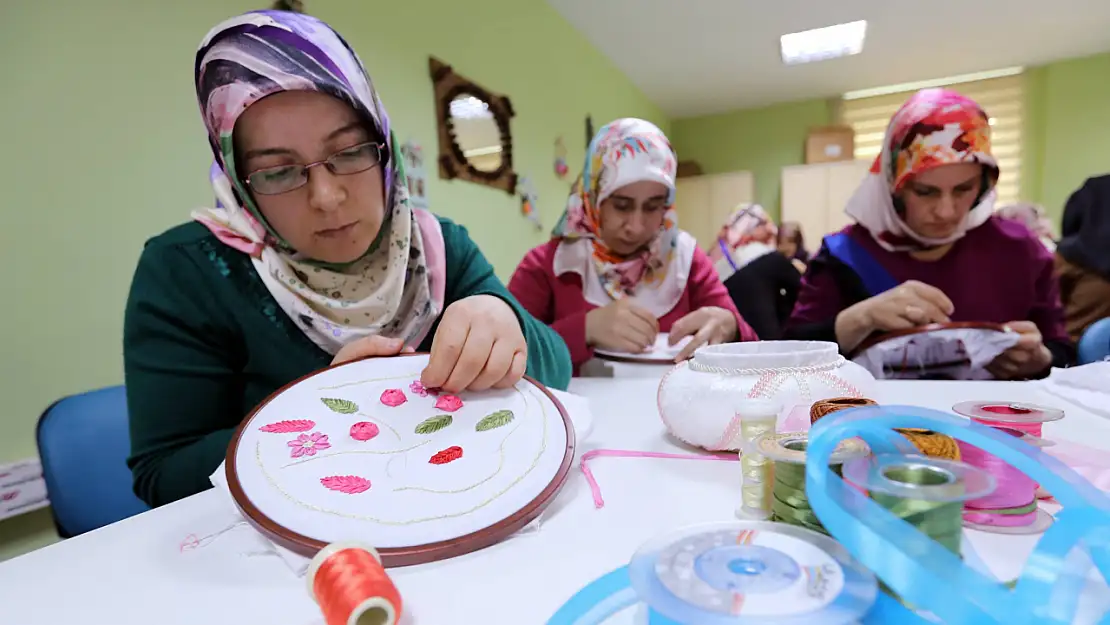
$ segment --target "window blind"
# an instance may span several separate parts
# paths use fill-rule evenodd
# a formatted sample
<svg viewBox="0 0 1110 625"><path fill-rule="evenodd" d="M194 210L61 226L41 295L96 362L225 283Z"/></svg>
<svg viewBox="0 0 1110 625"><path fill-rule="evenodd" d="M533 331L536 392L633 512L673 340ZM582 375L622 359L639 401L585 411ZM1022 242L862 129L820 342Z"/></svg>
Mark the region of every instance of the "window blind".
<svg viewBox="0 0 1110 625"><path fill-rule="evenodd" d="M951 85L947 87L975 100L991 118L992 151L1000 166L1000 177L998 185L998 207L1019 201L1022 169L1022 137L1025 88L1024 73L1014 75ZM841 123L853 127L855 139L854 153L856 159L872 160L879 154L888 123L893 115L913 92L907 91L864 98L842 100L840 109Z"/></svg>

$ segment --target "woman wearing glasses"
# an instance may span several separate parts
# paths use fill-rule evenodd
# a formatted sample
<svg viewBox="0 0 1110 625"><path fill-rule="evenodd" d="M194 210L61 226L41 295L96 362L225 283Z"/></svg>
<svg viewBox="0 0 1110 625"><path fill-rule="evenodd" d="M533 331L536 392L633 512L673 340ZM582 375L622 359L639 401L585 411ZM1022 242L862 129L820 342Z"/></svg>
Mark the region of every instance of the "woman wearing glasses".
<svg viewBox="0 0 1110 625"><path fill-rule="evenodd" d="M137 494L151 505L160 505L205 490L240 420L270 393L314 370L358 358L418 350L432 353L422 383L454 392L508 387L526 372L551 387L566 388L571 372L568 349L558 335L525 312L507 291L463 227L410 207L399 153L386 114L360 61L335 32L314 17L264 10L233 18L216 27L201 44L196 63L196 89L216 161L211 173L218 207L195 212L193 222L172 229L148 242L136 269L126 310L124 352L132 443L131 465Z"/></svg>

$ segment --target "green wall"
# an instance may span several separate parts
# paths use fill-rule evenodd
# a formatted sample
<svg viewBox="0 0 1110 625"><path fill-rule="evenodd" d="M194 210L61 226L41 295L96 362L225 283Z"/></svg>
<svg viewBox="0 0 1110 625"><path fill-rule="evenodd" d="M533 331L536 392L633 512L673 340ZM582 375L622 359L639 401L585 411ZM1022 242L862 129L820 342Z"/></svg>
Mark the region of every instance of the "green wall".
<svg viewBox="0 0 1110 625"><path fill-rule="evenodd" d="M1040 85L1040 91L1035 96L1041 99L1042 114L1038 124L1039 176L1034 189L1040 192L1034 197L1059 219L1068 196L1090 176L1110 173L1110 53L1056 63L1041 68L1036 80Z"/></svg>
<svg viewBox="0 0 1110 625"><path fill-rule="evenodd" d="M781 169L785 166L802 163L804 159L804 143L810 128L829 125L834 117L831 101L822 99L804 101L701 117L673 120L671 138L680 160L693 160L698 162L706 174L743 170L754 172L756 200L777 219L781 196Z"/></svg>
<svg viewBox="0 0 1110 625"><path fill-rule="evenodd" d="M1041 202L1057 221L1067 198L1088 176L1110 172L1110 75L1110 53L1031 68L1028 72L1026 90L1024 168L1022 191L1026 199ZM804 163L804 139L810 128L834 123L835 117L835 100L807 100L768 107L672 121L672 137L681 160L696 160L707 174L746 169L754 172L757 200L774 215L778 216L781 193L781 167Z"/></svg>
<svg viewBox="0 0 1110 625"><path fill-rule="evenodd" d="M195 46L215 23L234 14L269 4L269 0L226 0L78 2L43 0L36 2L6 2L0 10L0 49L7 60L0 68L0 123L5 145L0 180L6 199L0 215L0 267L6 267L0 365L0 463L34 455L33 427L40 412L58 396L122 382L121 317L132 271L145 239L188 218L190 209L211 202L207 174L210 157L192 86ZM553 172L554 140L563 135L573 173L585 149L584 118L591 113L597 126L617 116L641 116L669 129L662 114L543 0L486 0L476 3L423 0L406 2L306 1L308 10L336 26L369 66L402 141L414 137L434 160L437 150L428 55L437 56L483 86L510 96L517 115L512 122L515 168L535 181L544 228L541 232L519 214L519 201L505 193L468 183L439 181L433 169L427 186L432 209L465 224L505 280L527 249L544 241L561 212L570 181L559 181ZM0 558L5 536L18 535L11 524L0 523Z"/></svg>

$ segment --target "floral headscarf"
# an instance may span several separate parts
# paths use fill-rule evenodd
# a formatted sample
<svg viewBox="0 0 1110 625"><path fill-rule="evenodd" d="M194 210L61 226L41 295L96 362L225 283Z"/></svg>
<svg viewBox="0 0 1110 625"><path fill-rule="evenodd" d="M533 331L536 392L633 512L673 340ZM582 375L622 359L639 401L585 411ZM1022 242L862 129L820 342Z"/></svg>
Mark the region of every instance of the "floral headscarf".
<svg viewBox="0 0 1110 625"><path fill-rule="evenodd" d="M984 224L992 216L996 195L994 187L998 177L998 164L991 152L989 117L974 101L953 91L942 89L926 89L915 94L895 113L887 129L881 153L876 159L868 175L849 201L846 208L846 214L867 229L881 246L892 251L921 250L948 244L960 239L967 231ZM958 163L979 163L985 166L987 184L962 226L947 239L930 239L913 232L905 223L894 201L894 196L912 176L939 166Z"/></svg>
<svg viewBox="0 0 1110 625"><path fill-rule="evenodd" d="M423 340L442 308L442 235L432 215L411 210L399 153L390 130L389 119L360 60L340 36L320 20L303 14L280 11L256 11L232 18L216 26L203 40L196 55L195 76L198 100L216 161L210 172L218 206L195 211L192 215L227 245L250 255L261 279L287 316L315 343L330 354L357 338L372 335L400 338L413 347ZM381 164L386 196L382 231L365 256L343 267L328 266L301 256L272 229L254 203L234 160L233 128L245 109L268 95L291 90L319 91L351 105L386 143L388 158Z"/></svg>
<svg viewBox="0 0 1110 625"><path fill-rule="evenodd" d="M778 229L760 204L744 203L739 205L722 226L716 241L707 252L710 259L714 261L723 280L745 265L766 253L775 251Z"/></svg>
<svg viewBox="0 0 1110 625"><path fill-rule="evenodd" d="M569 195L566 211L552 235L562 240L555 254L554 269L557 276L571 271L582 276L586 301L602 307L616 298L634 297L638 303L660 318L671 310L684 292L696 243L692 236L678 229L674 203L677 162L674 150L661 130L649 122L633 118L617 120L601 128L590 144L582 174ZM613 253L605 244L600 234L600 204L622 186L643 181L654 181L664 184L670 192L661 229L645 250L630 258L623 258Z"/></svg>

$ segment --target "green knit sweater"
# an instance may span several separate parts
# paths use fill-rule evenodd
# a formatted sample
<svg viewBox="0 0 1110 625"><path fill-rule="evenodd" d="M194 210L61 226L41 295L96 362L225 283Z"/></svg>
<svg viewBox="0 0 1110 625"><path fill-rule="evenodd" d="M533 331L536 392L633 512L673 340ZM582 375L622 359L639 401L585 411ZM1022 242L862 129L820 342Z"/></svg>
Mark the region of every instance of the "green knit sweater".
<svg viewBox="0 0 1110 625"><path fill-rule="evenodd" d="M235 428L258 403L289 382L328 365L332 358L304 335L281 310L260 279L248 256L223 244L202 225L194 221L174 228L147 242L135 272L126 309L124 328L124 356L132 454L128 462L133 472L135 494L154 507L209 489L209 477L221 463ZM518 315L528 346L527 373L548 386L565 390L572 376L569 352L559 335L525 311L507 291L464 227L440 217L445 247L447 273L445 306L471 295L488 294L504 299ZM439 320L418 350L428 351Z"/></svg>

